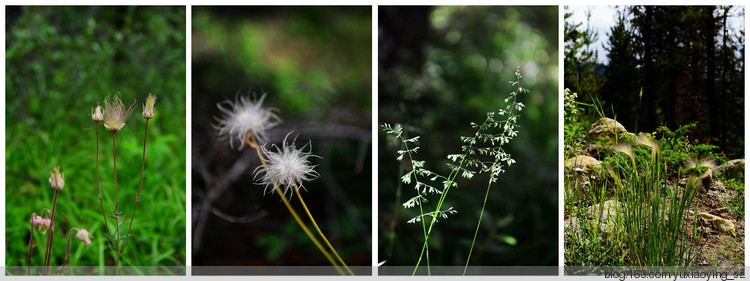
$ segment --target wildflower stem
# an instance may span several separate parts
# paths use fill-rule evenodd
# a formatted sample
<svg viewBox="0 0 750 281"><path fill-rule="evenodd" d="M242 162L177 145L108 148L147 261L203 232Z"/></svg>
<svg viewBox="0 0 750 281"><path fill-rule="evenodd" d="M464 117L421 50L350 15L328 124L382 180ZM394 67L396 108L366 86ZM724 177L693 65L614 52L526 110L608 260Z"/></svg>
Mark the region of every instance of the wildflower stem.
<svg viewBox="0 0 750 281"><path fill-rule="evenodd" d="M123 247L126 245L129 238L129 234L134 220L136 211L140 201L140 197L141 191L143 184L143 179L145 166L146 143L147 139L148 125L149 119L146 119L146 124L145 129L143 146L142 163L142 168L139 187L137 191L135 204L129 225L126 233L125 240Z"/></svg>
<svg viewBox="0 0 750 281"><path fill-rule="evenodd" d="M74 230L78 231L78 229L74 227L69 230L65 255L64 260L61 267L59 272L61 273L63 270L68 260L70 250L70 246L71 238L73 231Z"/></svg>
<svg viewBox="0 0 750 281"><path fill-rule="evenodd" d="M325 250L318 240L318 239L314 237L306 225L302 221L299 216L294 210L289 202L285 197L283 192L276 182L273 182L274 188L291 214L306 234L323 254L326 258L334 267L341 276L345 274L340 268L337 263L333 260L329 253ZM258 156L265 170L267 170L267 164L264 158L258 145L254 135L253 136L251 132L246 136L245 140L249 145L255 149Z"/></svg>
<svg viewBox="0 0 750 281"><path fill-rule="evenodd" d="M31 276L30 275L31 262L32 252L32 248L34 247L33 243L34 227L33 222L34 218L32 215L31 224L30 235L29 246L28 271L27 275Z"/></svg>
<svg viewBox="0 0 750 281"><path fill-rule="evenodd" d="M45 254L45 259L44 263L43 270L46 275L49 271L52 240L54 229L56 202L59 194L59 190L55 190L55 196L53 202L53 207L51 217L50 228L47 240L47 242Z"/></svg>
<svg viewBox="0 0 750 281"><path fill-rule="evenodd" d="M327 245L331 250L337 259L338 259L339 263L343 265L350 275L354 275L352 271L348 267L331 244L327 238L322 232L316 222L313 216L312 216L296 186L294 186L293 189L296 194L300 202L311 221L318 233L323 239Z"/></svg>
<svg viewBox="0 0 750 281"><path fill-rule="evenodd" d="M96 184L98 188L98 196L100 200L100 204L104 221L104 223L107 233L108 236L111 240L111 233L108 227L108 225L105 211L103 206L103 202L100 182L99 179L99 121L97 121L96 146Z"/></svg>
<svg viewBox="0 0 750 281"><path fill-rule="evenodd" d="M116 193L116 205L119 206L119 193L117 183L117 178L116 159L116 131L114 131L113 134L113 152L114 178L114 182Z"/></svg>
<svg viewBox="0 0 750 281"><path fill-rule="evenodd" d="M119 193L117 183L116 155L116 135L117 131L113 131L113 158L114 178L114 182L116 193L116 202L114 214L115 224L115 229L113 241L113 244L115 244L116 263L115 264L115 275L119 275L119 263L122 250L121 248L119 230L120 220L119 199Z"/></svg>

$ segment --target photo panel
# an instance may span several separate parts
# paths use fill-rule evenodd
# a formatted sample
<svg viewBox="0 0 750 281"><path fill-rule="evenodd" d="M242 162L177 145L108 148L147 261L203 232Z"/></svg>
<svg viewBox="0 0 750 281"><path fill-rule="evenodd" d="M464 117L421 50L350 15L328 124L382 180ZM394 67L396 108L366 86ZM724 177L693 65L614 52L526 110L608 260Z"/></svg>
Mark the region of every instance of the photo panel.
<svg viewBox="0 0 750 281"><path fill-rule="evenodd" d="M556 275L558 260L558 70L558 8L554 6L523 7L519 6L380 6L378 25L379 144L378 151L378 247L379 275Z"/></svg>
<svg viewBox="0 0 750 281"><path fill-rule="evenodd" d="M186 32L186 8L182 6L161 7L75 6L6 6L5 147L5 275L184 275L186 262L186 122Z"/></svg>
<svg viewBox="0 0 750 281"><path fill-rule="evenodd" d="M372 24L371 7L274 6L222 7L193 6L192 11L192 238L192 275L370 275L372 250L372 161L371 154Z"/></svg>
<svg viewBox="0 0 750 281"><path fill-rule="evenodd" d="M644 266L714 270L718 267L724 272L744 271L745 259L744 128L745 124L744 43L744 6L574 6L565 8L564 39L564 213L564 262L567 275L601 274L603 269L595 267Z"/></svg>

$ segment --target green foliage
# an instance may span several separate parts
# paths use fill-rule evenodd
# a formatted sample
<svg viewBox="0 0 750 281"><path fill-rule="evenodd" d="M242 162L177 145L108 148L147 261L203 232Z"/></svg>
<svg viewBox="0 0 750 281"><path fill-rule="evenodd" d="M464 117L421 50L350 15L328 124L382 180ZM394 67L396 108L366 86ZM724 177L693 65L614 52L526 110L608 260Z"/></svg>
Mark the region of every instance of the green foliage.
<svg viewBox="0 0 750 281"><path fill-rule="evenodd" d="M443 210L442 205L451 187L459 188L456 179L460 173L462 178L471 179L478 173L490 173L487 189L487 195L493 183L497 182L500 173L504 173L506 168L517 162L503 149L517 134L519 125L517 124L520 112L525 107L523 103L518 102L518 96L529 92L520 86L521 73L517 70L515 74L517 79L509 82L512 87L518 87L516 91L512 91L504 101L507 105L504 109L500 109L496 112L488 112L485 121L481 124L472 122L471 127L477 131L473 136L463 136L459 138L463 144L461 148L462 154L450 154L446 157L454 163L447 163L451 170L448 176L442 176L424 168L426 161L416 161L413 157L419 148L417 144L419 136L407 139L403 137L403 128L398 123L393 129L388 123L381 126L385 133L399 139L404 146L404 150L398 150L396 160L403 161L407 155L412 169L400 177L403 183L409 185L414 178L417 195L403 203L404 209L419 206L420 214L406 222L410 223L421 222L424 239L423 249L414 272L420 266L423 254L429 251L429 237L438 218L447 219L449 214L458 213L451 206ZM422 204L427 202L427 196L433 193L440 196L434 211L425 213ZM487 197L485 197L466 264L468 266L485 209ZM433 182L439 179L443 184L442 190L420 181L419 177L428 178ZM424 223L426 215L431 217L429 227ZM517 241L508 239L506 234L504 241L514 245ZM426 262L430 273L429 253ZM489 161L483 157L488 157L493 160ZM414 147L409 147L410 142Z"/></svg>
<svg viewBox="0 0 750 281"><path fill-rule="evenodd" d="M738 192L735 196L729 198L728 200L722 197L722 203L729 208L730 211L735 214L740 218L744 218L745 209L744 177L741 172L739 178L727 178L720 176L716 178L725 185L729 189Z"/></svg>
<svg viewBox="0 0 750 281"><path fill-rule="evenodd" d="M110 251L103 251L107 243L95 180L95 127L90 115L93 107L102 103L106 95L120 92L128 105L136 100L143 102L148 93L158 96L155 116L149 123L149 139L142 198L123 261L123 265L180 266L185 264L185 121L185 7L16 7L8 9L6 66L6 180L6 262L6 266L25 266L28 260L28 220L32 212L51 207L53 194L47 182L51 168L60 166L66 177L66 186L61 192L58 200L52 265L62 264L66 240L63 236L71 227L86 228L94 237L91 245L80 245L79 241L72 241L69 266L114 265L114 259ZM129 219L139 182L144 125L139 102L138 110L118 135L118 175L121 205ZM100 131L100 168L105 207L114 205L114 194L111 147L112 136ZM32 265L42 265L44 246L38 246L32 255Z"/></svg>
<svg viewBox="0 0 750 281"><path fill-rule="evenodd" d="M695 254L693 237L699 237L695 232L696 228L683 225L686 220L688 209L700 188L700 177L690 176L685 187L681 187L676 183L664 188L670 175L666 169L663 154L658 143L645 134L636 139L637 146L621 144L614 149L615 155L606 159L603 164L607 169L610 178L601 186L602 191L594 202L599 204L600 214L584 214L583 208L577 209L573 215L578 218L578 224L567 228L566 236L573 237L566 247L570 252L566 257L566 264L579 266L592 265L628 265L647 266L690 265ZM618 206L614 212L606 216L615 225L613 233L608 233L603 241L592 242L593 239L600 236L600 220L604 219L602 208L604 201L612 199ZM685 234L684 229L693 231L692 235ZM566 181L566 189L571 188ZM590 222L588 216L594 216Z"/></svg>
<svg viewBox="0 0 750 281"><path fill-rule="evenodd" d="M689 137L697 126L697 122L693 122L679 127L673 131L665 126L660 126L651 136L657 137L662 149L663 158L671 171L678 171L687 160L691 158L710 158L714 159L718 162L723 162L727 160L722 154L715 152L719 149L717 146L690 140Z"/></svg>
<svg viewBox="0 0 750 281"><path fill-rule="evenodd" d="M557 23L548 19L558 17L555 7L380 7L380 41L387 45L381 49L379 83L379 123L402 124L411 137L420 135L419 161L425 161L425 168L441 175L449 174L452 169L444 164L446 155L463 155L462 146L466 145L459 136L474 136L477 129L466 125L488 118L486 112L494 112L504 107L504 93L508 93L507 76L515 66L522 66L524 88L532 89L528 94L520 95L518 101L526 105L523 115L518 118L518 136L504 149L519 162L509 168L490 192L471 265L557 265L556 219L543 215L554 213L557 207L557 136L558 97L557 86ZM389 145L391 138L381 133L378 151L389 152L379 154L380 237L394 236L394 240L380 238L378 261L387 261L383 266L413 266L424 242L420 224L404 224L417 213L416 209L404 210L400 203L413 196L398 178L408 170L408 166L388 164L403 147ZM466 258L476 227L476 218L481 212L484 193L489 176L477 173L473 167L473 179L458 176L455 181L461 188L452 189L443 206L453 206L459 211L447 220L440 220L430 237L430 262L432 266L462 264ZM511 246L496 238L501 234L517 238L517 245ZM489 168L494 161L493 157L481 156ZM498 223L511 214L514 219L506 223ZM496 113L494 118L504 120ZM438 199L428 202L436 205ZM485 232L485 227L495 231ZM404 42L398 38L410 38Z"/></svg>
<svg viewBox="0 0 750 281"><path fill-rule="evenodd" d="M593 43L597 41L598 36L595 30L589 26L588 21L586 26L582 27L583 23L577 23L571 22L568 18L572 16L572 12L566 11L564 15L565 20L564 25L564 41L565 46L564 71L565 87L570 88L573 92L581 94L583 99L587 99L596 95L604 83L604 78L598 75L597 52L593 47ZM590 12L586 15L589 20L591 18Z"/></svg>

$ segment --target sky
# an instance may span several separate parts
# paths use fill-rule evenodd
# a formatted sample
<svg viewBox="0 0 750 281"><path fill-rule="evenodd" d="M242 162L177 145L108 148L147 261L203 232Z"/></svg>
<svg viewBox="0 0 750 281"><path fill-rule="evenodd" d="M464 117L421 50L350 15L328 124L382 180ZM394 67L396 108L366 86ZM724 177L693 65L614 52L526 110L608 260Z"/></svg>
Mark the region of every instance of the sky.
<svg viewBox="0 0 750 281"><path fill-rule="evenodd" d="M591 12L590 25L598 35L598 39L594 45L598 52L597 61L604 64L608 63L607 56L607 52L604 48L608 39L608 34L610 27L614 25L616 20L616 12L618 9L622 9L622 6L616 8L615 6L568 6L566 11L572 12L574 14L568 19L574 22L584 23L581 27L584 29L587 21L586 17L586 13L589 9ZM737 16L728 19L728 27L735 30L744 29L744 18ZM733 10L735 15L738 13L736 8Z"/></svg>
<svg viewBox="0 0 750 281"><path fill-rule="evenodd" d="M611 26L615 25L615 19L616 11L615 6L569 6L567 10L573 12L572 16L567 20L578 23L583 23L582 28L585 28L586 24L586 14L587 10L591 11L590 25L598 35L598 39L594 45L598 51L597 61L601 63L607 63L607 52L604 48L604 46L607 41L607 34Z"/></svg>

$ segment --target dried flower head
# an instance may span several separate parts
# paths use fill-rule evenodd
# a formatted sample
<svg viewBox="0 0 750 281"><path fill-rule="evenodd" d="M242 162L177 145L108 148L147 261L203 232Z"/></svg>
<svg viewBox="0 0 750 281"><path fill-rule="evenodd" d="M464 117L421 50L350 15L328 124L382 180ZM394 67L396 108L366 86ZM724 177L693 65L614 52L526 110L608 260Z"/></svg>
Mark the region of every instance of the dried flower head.
<svg viewBox="0 0 750 281"><path fill-rule="evenodd" d="M103 120L104 118L101 110L101 106L97 106L96 108L92 110L92 120L96 122L99 122Z"/></svg>
<svg viewBox="0 0 750 281"><path fill-rule="evenodd" d="M52 189L57 190L62 190L65 184L64 177L64 173L60 173L60 167L56 167L53 171L50 172L51 174L49 181L50 184Z"/></svg>
<svg viewBox="0 0 750 281"><path fill-rule="evenodd" d="M126 121L132 113L136 104L134 102L130 107L126 108L119 96L119 93L114 96L110 103L109 96L105 98L104 123L105 128L116 133L124 126Z"/></svg>
<svg viewBox="0 0 750 281"><path fill-rule="evenodd" d="M618 153L622 153L626 155L634 162L635 160L635 155L631 145L622 143L619 144L614 147L614 151Z"/></svg>
<svg viewBox="0 0 750 281"><path fill-rule="evenodd" d="M648 147L651 151L652 155L652 159L656 157L656 156L660 154L660 147L659 143L650 137L644 134L639 134L635 139L635 144Z"/></svg>
<svg viewBox="0 0 750 281"><path fill-rule="evenodd" d="M51 219L49 218L44 218L40 216L39 217L36 213L32 213L32 226L42 233L46 233L47 231L50 227L51 223Z"/></svg>
<svg viewBox="0 0 750 281"><path fill-rule="evenodd" d="M93 239L93 236L85 229L81 229L77 231L76 237L83 242L88 245L91 243L91 239Z"/></svg>
<svg viewBox="0 0 750 281"><path fill-rule="evenodd" d="M694 171L701 174L700 178L708 177L712 179L712 175L714 171L718 168L718 166L713 159L709 158L689 158L684 162L684 167L689 173Z"/></svg>
<svg viewBox="0 0 750 281"><path fill-rule="evenodd" d="M266 189L275 184L284 187L284 195L291 188L304 189L303 183L314 179L320 175L313 169L317 166L310 164L309 157L321 157L311 154L311 146L308 152L302 151L307 145L298 150L294 146L294 140L289 146L287 139L290 133L284 139L281 149L274 144L275 151L269 151L264 147L260 147L266 159L268 165L264 170L262 165L256 168L255 175L256 177L263 172L261 184L265 185Z"/></svg>
<svg viewBox="0 0 750 281"><path fill-rule="evenodd" d="M150 119L153 118L155 111L155 105L156 97L155 97L150 94L149 94L148 98L147 96L146 102L143 106L142 116L146 119Z"/></svg>
<svg viewBox="0 0 750 281"><path fill-rule="evenodd" d="M252 133L262 145L266 139L265 130L269 129L281 123L280 119L276 114L277 109L273 108L263 108L262 104L266 95L264 94L258 101L252 101L247 97L242 97L236 98L234 104L230 101L226 100L216 105L223 114L222 119L216 118L219 123L215 127L221 136L227 136L230 140L230 145L233 149L235 140L242 143L248 133Z"/></svg>

